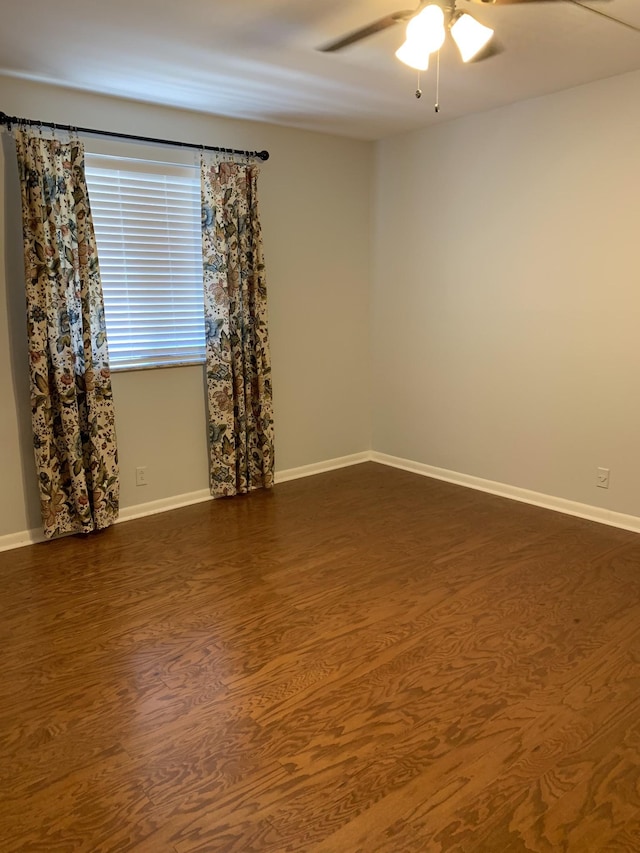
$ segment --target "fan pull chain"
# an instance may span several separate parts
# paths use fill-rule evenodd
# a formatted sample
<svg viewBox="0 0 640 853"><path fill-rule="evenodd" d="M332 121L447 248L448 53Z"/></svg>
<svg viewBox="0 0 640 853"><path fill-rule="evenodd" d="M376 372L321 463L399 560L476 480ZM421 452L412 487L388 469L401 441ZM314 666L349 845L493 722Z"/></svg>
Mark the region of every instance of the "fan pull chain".
<svg viewBox="0 0 640 853"><path fill-rule="evenodd" d="M439 96L440 74L440 53L439 49L437 53L436 66L436 94L434 107L435 113L439 113Z"/></svg>
<svg viewBox="0 0 640 853"><path fill-rule="evenodd" d="M416 99L420 99L422 95L422 91L420 87L421 79L421 74L420 70L418 70L417 79L417 88L415 94Z"/></svg>

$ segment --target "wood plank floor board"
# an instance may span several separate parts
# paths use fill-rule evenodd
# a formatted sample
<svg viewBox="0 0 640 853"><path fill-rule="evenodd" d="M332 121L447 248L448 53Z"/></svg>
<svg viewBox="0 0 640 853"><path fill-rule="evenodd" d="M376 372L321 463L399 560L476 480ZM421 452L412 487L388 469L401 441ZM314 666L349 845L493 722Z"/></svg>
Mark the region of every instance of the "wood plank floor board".
<svg viewBox="0 0 640 853"><path fill-rule="evenodd" d="M88 767L70 773L63 778L52 783L41 796L35 793L21 797L18 801L4 801L0 807L0 848L4 851L40 851L50 853L60 853L77 850L100 853L119 850L127 851L136 849L137 843L149 835L155 826L151 813L152 807L144 792L130 777L128 770L129 758L124 752L112 750Z"/></svg>
<svg viewBox="0 0 640 853"><path fill-rule="evenodd" d="M89 537L75 537L1 554L0 638L3 650L0 689L0 850L179 853L202 851L299 851L363 853L640 850L640 536L372 464L362 464L232 500L215 501L123 524Z"/></svg>

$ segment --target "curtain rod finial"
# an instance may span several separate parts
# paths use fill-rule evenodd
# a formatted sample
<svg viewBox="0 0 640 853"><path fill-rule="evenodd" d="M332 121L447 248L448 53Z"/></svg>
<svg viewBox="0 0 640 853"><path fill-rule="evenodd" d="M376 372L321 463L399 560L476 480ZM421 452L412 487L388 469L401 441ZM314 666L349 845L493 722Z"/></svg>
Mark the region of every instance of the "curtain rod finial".
<svg viewBox="0 0 640 853"><path fill-rule="evenodd" d="M257 153L257 156L263 161L267 161L269 158L269 152L265 150L262 151Z"/></svg>

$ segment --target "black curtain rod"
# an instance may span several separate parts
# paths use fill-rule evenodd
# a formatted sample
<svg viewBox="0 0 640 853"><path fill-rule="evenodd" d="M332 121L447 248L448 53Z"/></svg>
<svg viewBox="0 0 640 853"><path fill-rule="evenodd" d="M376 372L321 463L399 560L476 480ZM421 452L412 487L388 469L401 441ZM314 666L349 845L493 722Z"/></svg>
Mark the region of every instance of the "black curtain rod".
<svg viewBox="0 0 640 853"><path fill-rule="evenodd" d="M265 150L259 152L190 143L123 133L59 124L28 119L8 115L0 111L0 125L5 125L9 128L14 124L49 128L55 130L61 130L74 133L91 134L121 139L165 145L190 149L210 151L256 158L265 161L269 159L269 152Z"/></svg>

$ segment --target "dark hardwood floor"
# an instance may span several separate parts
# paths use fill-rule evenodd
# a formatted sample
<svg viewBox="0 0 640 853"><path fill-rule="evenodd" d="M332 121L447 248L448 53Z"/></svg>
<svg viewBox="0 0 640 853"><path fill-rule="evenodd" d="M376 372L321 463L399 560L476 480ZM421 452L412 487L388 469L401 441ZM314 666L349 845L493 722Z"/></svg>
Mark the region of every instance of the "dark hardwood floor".
<svg viewBox="0 0 640 853"><path fill-rule="evenodd" d="M328 853L579 851L640 851L640 536L371 464L284 484L246 498L217 501L122 524L88 538L77 537L0 554L2 655L0 699L0 851L181 853L197 851L308 851Z"/></svg>

